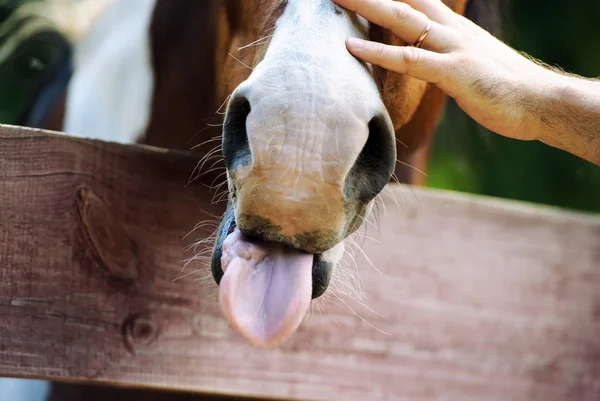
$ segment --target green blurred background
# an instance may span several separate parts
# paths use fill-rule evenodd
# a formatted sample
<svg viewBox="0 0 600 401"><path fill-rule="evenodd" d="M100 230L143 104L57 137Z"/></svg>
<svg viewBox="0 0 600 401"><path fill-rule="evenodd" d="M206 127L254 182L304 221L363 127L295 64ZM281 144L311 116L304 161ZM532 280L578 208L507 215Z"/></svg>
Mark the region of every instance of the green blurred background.
<svg viewBox="0 0 600 401"><path fill-rule="evenodd" d="M539 203L585 211L600 212L600 168L561 151L539 143L512 140L488 132L462 113L451 101L438 132L430 163L428 185L432 187L462 191ZM502 8L504 31L503 39L512 46L548 63L587 77L600 77L600 0L512 0L512 4ZM0 28L0 123L14 123L11 119L24 107L42 79L59 61L65 45L48 32L32 36L17 55L13 55L15 62L3 63L3 57L7 57L5 45L19 32L23 35L18 23L11 23ZM13 6L25 0L0 0L0 21L10 19ZM26 61L33 58L48 67L40 70ZM486 0L491 3L504 0ZM5 68L8 64L14 68Z"/></svg>

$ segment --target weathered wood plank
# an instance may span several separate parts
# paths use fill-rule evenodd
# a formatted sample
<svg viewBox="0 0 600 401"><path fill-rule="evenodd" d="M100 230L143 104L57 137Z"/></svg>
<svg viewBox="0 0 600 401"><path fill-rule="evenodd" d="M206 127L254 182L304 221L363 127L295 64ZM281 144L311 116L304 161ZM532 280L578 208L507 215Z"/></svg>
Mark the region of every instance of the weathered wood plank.
<svg viewBox="0 0 600 401"><path fill-rule="evenodd" d="M369 266L360 252L355 252L367 308L347 298L324 303L307 318L297 335L278 350L256 350L242 340L220 315L214 282L199 283L198 276L207 274L198 265L187 267L200 272L175 281L187 256L185 246L211 234L211 227L201 227L185 239L196 223L221 213L222 205L211 205L212 194L200 182L185 186L196 162L190 155L73 139L37 131L0 126L0 375L90 381L131 386L185 389L202 392L300 399L331 400L591 400L600 398L600 217L462 195L396 187L384 198L379 226L369 227L363 248L380 272Z"/></svg>

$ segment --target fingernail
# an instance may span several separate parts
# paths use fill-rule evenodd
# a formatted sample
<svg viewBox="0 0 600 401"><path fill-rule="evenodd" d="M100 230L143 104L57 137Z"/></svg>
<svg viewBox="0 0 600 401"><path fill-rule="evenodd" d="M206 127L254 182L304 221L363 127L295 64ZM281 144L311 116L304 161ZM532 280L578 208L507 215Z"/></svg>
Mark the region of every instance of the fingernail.
<svg viewBox="0 0 600 401"><path fill-rule="evenodd" d="M363 40L358 38L357 38L352 37L347 39L347 44L351 49L355 50L359 50L363 48L367 42Z"/></svg>

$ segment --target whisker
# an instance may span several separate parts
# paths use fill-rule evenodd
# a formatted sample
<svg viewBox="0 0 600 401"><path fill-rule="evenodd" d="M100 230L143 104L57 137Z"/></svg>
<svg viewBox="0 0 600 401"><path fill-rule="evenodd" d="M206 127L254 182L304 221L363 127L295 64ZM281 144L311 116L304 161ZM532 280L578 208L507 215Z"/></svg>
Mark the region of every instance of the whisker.
<svg viewBox="0 0 600 401"><path fill-rule="evenodd" d="M363 247L357 247L357 249L361 252L363 256L367 261L373 268L374 270L380 274L384 274L383 273L379 268L377 268L370 258L362 248Z"/></svg>
<svg viewBox="0 0 600 401"><path fill-rule="evenodd" d="M210 167L211 168L215 168L216 165L222 161L223 161L223 159L219 157ZM219 167L225 169L227 168L224 167Z"/></svg>
<svg viewBox="0 0 600 401"><path fill-rule="evenodd" d="M213 230L217 228L219 223L217 221L217 223L210 221L205 221L197 224L196 224L192 230L181 238L181 240L185 240L189 235L193 233L197 230L201 228L207 227L211 227L212 225Z"/></svg>
<svg viewBox="0 0 600 401"><path fill-rule="evenodd" d="M221 187L227 184L227 180L226 179L221 181L221 183L217 185L213 185L208 187L210 189L218 192ZM224 175L228 172L225 171L222 173L213 180L213 183L223 175Z"/></svg>
<svg viewBox="0 0 600 401"><path fill-rule="evenodd" d="M227 180L222 180L222 182L216 186L215 187L214 182L220 179L221 179L222 176L226 176L227 175L227 171L226 168L222 167L218 167L214 169L216 170L223 169L223 172L222 172L213 179L213 180L210 187L209 185L209 189L216 189L223 185L227 183Z"/></svg>
<svg viewBox="0 0 600 401"><path fill-rule="evenodd" d="M417 201L421 215L423 214L423 207L421 202L417 195L412 188L412 186L408 185L407 186L411 192L414 196Z"/></svg>
<svg viewBox="0 0 600 401"><path fill-rule="evenodd" d="M402 145L407 149L409 148L408 145L407 145L403 142L397 138L396 137L396 141Z"/></svg>
<svg viewBox="0 0 600 401"><path fill-rule="evenodd" d="M188 185L196 179L198 178L198 176L194 176L199 173L198 172L202 170L206 162L210 159L216 156L218 157L218 153L219 153L221 149L221 145L217 145L217 146L203 156L197 164L193 170L187 183L186 186Z"/></svg>
<svg viewBox="0 0 600 401"><path fill-rule="evenodd" d="M352 242L351 244L353 249L357 249L363 256L366 260L369 265L378 273L383 275L383 272L375 265L371 259L362 248L362 247L357 244L354 238L352 238ZM354 261L356 265L356 260L354 256L352 255L351 257Z"/></svg>
<svg viewBox="0 0 600 401"><path fill-rule="evenodd" d="M213 204L217 204L223 201L227 198L229 194L228 192L229 191L225 192L217 199L213 203Z"/></svg>
<svg viewBox="0 0 600 401"><path fill-rule="evenodd" d="M400 205L394 191L388 186L387 185L384 189L384 194L389 196L390 198L395 204L397 208L400 208ZM382 203L383 203L385 204L386 203L382 201Z"/></svg>
<svg viewBox="0 0 600 401"><path fill-rule="evenodd" d="M216 114L226 114L221 112L222 109L227 103L231 97L232 95L232 93L228 95L225 100L217 110L215 113Z"/></svg>
<svg viewBox="0 0 600 401"><path fill-rule="evenodd" d="M341 302L357 317L363 322L365 323L372 328L385 335L390 336L390 334L378 328L369 322L365 319L359 314L346 302L340 297L337 294L333 293L331 294L334 296Z"/></svg>
<svg viewBox="0 0 600 401"><path fill-rule="evenodd" d="M274 36L275 35L270 35L263 37L252 42L244 46L237 48L236 51L240 51L250 47L256 46L261 44Z"/></svg>
<svg viewBox="0 0 600 401"><path fill-rule="evenodd" d="M196 138L205 131L210 129L214 127L212 127L207 125L202 129L194 134L188 141L188 145ZM190 148L193 150L198 147L198 145L196 145Z"/></svg>
<svg viewBox="0 0 600 401"><path fill-rule="evenodd" d="M410 164L404 162L398 159L396 161L401 164L414 170L420 173L426 177L428 177L428 176L425 172Z"/></svg>
<svg viewBox="0 0 600 401"><path fill-rule="evenodd" d="M209 169L198 175L195 179L197 179L200 177L204 175L215 171L224 170L220 175L221 176L225 174L226 174L226 170L224 167L218 166L220 167L214 167Z"/></svg>
<svg viewBox="0 0 600 401"><path fill-rule="evenodd" d="M228 54L242 65L251 71L253 71L253 68L252 68L240 60L232 54L230 53L228 53Z"/></svg>
<svg viewBox="0 0 600 401"><path fill-rule="evenodd" d="M204 270L202 269L196 269L198 270L193 270L185 274L178 274L172 281L174 282L182 280L188 277L201 272Z"/></svg>
<svg viewBox="0 0 600 401"><path fill-rule="evenodd" d="M218 136L214 136L214 137L191 147L191 150L194 150L198 148L211 142L220 141L222 140L222 138L219 134Z"/></svg>

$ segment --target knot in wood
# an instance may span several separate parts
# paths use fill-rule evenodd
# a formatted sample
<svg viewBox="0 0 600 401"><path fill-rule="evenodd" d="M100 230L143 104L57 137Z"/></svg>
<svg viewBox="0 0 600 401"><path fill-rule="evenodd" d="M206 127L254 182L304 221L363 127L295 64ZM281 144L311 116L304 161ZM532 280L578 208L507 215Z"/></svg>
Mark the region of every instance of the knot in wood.
<svg viewBox="0 0 600 401"><path fill-rule="evenodd" d="M158 337L159 331L158 325L151 316L140 314L135 315L131 315L123 322L123 333L125 345L131 353L135 353L135 348L139 346L146 346L153 342Z"/></svg>
<svg viewBox="0 0 600 401"><path fill-rule="evenodd" d="M77 192L77 206L84 239L91 254L100 267L104 268L112 277L127 280L135 280L139 277L138 268L138 262L134 243L107 205L88 187L82 185Z"/></svg>

